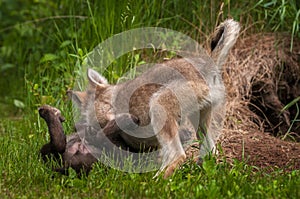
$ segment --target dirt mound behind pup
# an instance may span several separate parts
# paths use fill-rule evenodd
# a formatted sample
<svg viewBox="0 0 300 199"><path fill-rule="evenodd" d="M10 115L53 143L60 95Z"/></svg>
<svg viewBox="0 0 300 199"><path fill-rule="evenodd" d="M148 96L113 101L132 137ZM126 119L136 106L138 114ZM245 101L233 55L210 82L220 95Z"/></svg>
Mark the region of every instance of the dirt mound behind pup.
<svg viewBox="0 0 300 199"><path fill-rule="evenodd" d="M240 160L244 159L251 165L260 167L279 168L291 170L300 168L300 98L300 41L294 38L292 47L290 35L283 34L279 35L269 33L265 34L254 35L245 37L241 36L234 48L231 52L225 67L224 76L224 81L227 91L227 113L222 137L219 139L225 156L230 160L235 158Z"/></svg>

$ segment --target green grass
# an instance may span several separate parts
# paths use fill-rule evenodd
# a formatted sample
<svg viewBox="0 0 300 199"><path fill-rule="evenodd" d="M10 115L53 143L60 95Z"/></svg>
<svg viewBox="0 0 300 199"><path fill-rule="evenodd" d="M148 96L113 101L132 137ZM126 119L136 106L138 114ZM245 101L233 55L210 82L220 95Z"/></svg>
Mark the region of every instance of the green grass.
<svg viewBox="0 0 300 199"><path fill-rule="evenodd" d="M123 1L116 1L106 0L102 1L42 0L33 1L27 0L20 1L0 0L0 108L1 113L0 128L0 153L1 157L0 166L1 175L0 180L0 198L100 198L114 198L118 197L131 198L300 198L300 171L285 173L279 170L270 174L250 167L241 162L235 162L233 166L223 163L216 164L214 159L207 159L201 168L192 162L187 163L168 180L164 180L160 177L153 180L154 172L143 174L134 174L124 173L98 164L87 178L77 179L72 171L70 176L63 176L56 174L50 169L51 165L45 165L39 157L39 148L49 140L45 123L38 116L37 107L46 103L60 108L68 121L64 125L66 132L71 132L73 124L71 112L71 106L66 97L66 91L74 86L76 76L85 76L80 65L86 56L96 45L115 34L134 28L152 26L165 27L185 33L202 43L206 41L208 35L214 28L218 20L231 16L242 23L251 34L260 31L286 31L295 37L299 37L299 6L298 1L267 1L249 2L238 0L224 2L223 15L218 17L220 6L219 1L187 1L183 0L165 1L152 0L138 1L129 0ZM130 53L115 61L104 74L112 82L116 82L129 68L143 61L136 53Z"/></svg>
<svg viewBox="0 0 300 199"><path fill-rule="evenodd" d="M50 169L50 165L45 165L38 155L38 150L47 141L47 129L44 121L40 122L36 113L34 118L27 118L20 120L5 120L1 122L1 159L0 168L1 172L0 191L1 198L34 198L38 197L47 198L51 197L77 198L81 197L94 198L102 197L107 198L180 198L260 198L298 198L300 195L300 172L296 171L285 173L279 170L270 174L248 166L246 164L237 161L231 166L225 162L217 164L213 158L206 159L201 167L191 162L186 163L170 178L165 180L160 177L153 179L155 172L140 174L135 174L125 173L97 164L92 171L89 176L82 179L78 179L72 170L70 176L63 176L55 173Z"/></svg>
<svg viewBox="0 0 300 199"><path fill-rule="evenodd" d="M178 169L171 178L165 180L160 177L153 179L155 172L136 174L124 173L104 166L97 163L89 176L78 179L72 170L70 176L64 176L54 173L50 168L50 164L45 165L39 157L38 152L39 148L45 143L48 138L46 124L42 121L40 122L36 112L34 118L25 118L21 120L5 120L1 122L1 157L0 168L1 172L0 193L1 198L81 198L97 198L101 197L106 198L212 198L298 198L300 195L300 172L296 171L285 173L279 170L272 173L268 173L248 166L241 162L236 161L232 166L225 162L217 164L214 158L207 158L201 167L192 162L185 163L179 171Z"/></svg>

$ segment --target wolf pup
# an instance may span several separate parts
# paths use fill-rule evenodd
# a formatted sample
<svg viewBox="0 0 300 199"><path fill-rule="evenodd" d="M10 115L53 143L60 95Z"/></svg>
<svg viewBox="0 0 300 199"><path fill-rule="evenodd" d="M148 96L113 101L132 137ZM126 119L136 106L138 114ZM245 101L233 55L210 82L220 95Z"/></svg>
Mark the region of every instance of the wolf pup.
<svg viewBox="0 0 300 199"><path fill-rule="evenodd" d="M136 78L117 85L110 85L105 78L92 69L88 69L88 77L90 85L86 93L70 91L74 99L82 102L81 107L82 121L85 126L91 126L96 129L104 128L107 123L113 120L118 122L117 115L122 114L129 114L137 118L139 122L139 127L132 131L120 134L128 146L134 149L149 148L158 148L160 152L161 165L159 170L156 175L164 171L164 177L166 178L171 175L178 166L187 158L180 137L180 129L188 129L197 135L198 140L204 135L204 140L200 147L200 156L204 156L207 153L215 150L215 142L218 137L219 133L212 128L212 123L217 121L218 112L216 111L215 107L221 106L225 98L225 92L220 72L230 50L236 41L240 28L239 23L229 19L219 25L216 29L211 42L211 57L214 62L210 62L202 57L192 56L188 58L178 58L163 62L154 66Z"/></svg>
<svg viewBox="0 0 300 199"><path fill-rule="evenodd" d="M90 131L86 133L91 134L91 131L96 131L90 128L86 128L82 126L74 133L67 136L64 133L62 123L65 120L62 116L60 110L57 109L48 105L43 105L38 109L40 116L44 119L47 124L50 137L50 142L42 146L40 150L41 155L44 161L46 161L52 157L53 158L58 161L62 156L62 164L60 168L56 168L55 171L67 175L69 166L76 171L78 178L83 174L87 176L92 168L92 166L97 160L84 141L80 136L83 132L81 131ZM121 130L117 124L115 120L110 120L103 129L103 135L108 137L109 141L125 150L129 150L125 143L119 135ZM139 124L138 120L128 114L124 114L119 116L119 121L123 128L132 128L131 121L135 124ZM105 147L105 142L101 144ZM106 139L102 139L103 141Z"/></svg>

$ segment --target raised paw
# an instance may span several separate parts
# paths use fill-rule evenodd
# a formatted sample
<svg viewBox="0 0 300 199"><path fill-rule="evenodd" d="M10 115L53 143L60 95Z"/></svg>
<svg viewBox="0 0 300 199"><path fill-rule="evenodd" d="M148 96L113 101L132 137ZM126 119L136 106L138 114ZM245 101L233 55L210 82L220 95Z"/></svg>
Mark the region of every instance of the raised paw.
<svg viewBox="0 0 300 199"><path fill-rule="evenodd" d="M59 118L60 121L63 122L65 121L64 117L62 117L61 112L60 110L54 107L48 105L44 105L38 108L39 114L43 119L48 120L51 118Z"/></svg>

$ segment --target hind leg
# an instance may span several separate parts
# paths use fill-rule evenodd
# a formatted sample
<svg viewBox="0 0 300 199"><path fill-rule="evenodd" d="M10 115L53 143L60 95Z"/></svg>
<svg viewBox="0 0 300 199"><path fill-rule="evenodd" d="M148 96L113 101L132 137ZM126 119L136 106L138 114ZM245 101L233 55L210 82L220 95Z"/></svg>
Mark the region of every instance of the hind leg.
<svg viewBox="0 0 300 199"><path fill-rule="evenodd" d="M200 154L199 163L201 163L203 158L210 153L214 153L216 149L216 148L212 132L210 128L211 126L211 108L207 108L200 111L200 115L199 130L200 132L197 133L197 136L198 140L201 140L200 147Z"/></svg>

